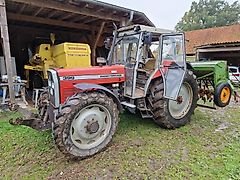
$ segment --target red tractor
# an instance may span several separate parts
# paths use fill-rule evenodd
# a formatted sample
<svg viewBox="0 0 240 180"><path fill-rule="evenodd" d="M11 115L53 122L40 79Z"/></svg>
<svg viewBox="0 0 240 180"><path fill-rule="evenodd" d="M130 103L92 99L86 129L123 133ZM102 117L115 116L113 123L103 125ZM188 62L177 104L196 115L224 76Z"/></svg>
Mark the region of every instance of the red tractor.
<svg viewBox="0 0 240 180"><path fill-rule="evenodd" d="M193 73L187 69L187 65L185 59L185 43L184 34L171 32L167 30L139 25L124 27L115 31L110 52L107 60L101 61L101 65L89 68L67 69L52 69L48 71L48 93L43 94L40 99L39 109L40 111L40 119L34 119L27 125L34 126L39 129L46 129L52 126L54 140L59 150L65 154L75 158L85 158L93 155L103 150L111 141L117 129L119 118L119 114L124 108L133 113L139 112L143 118L151 118L159 125L164 128L172 129L180 127L188 123L197 105L198 94L197 89L197 84Z"/></svg>

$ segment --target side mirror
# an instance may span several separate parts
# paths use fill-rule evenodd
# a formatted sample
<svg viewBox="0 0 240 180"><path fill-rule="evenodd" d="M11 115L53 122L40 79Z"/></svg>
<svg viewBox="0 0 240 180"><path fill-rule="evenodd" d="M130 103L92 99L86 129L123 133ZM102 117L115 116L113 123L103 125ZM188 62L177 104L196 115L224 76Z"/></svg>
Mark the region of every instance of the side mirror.
<svg viewBox="0 0 240 180"><path fill-rule="evenodd" d="M149 32L147 33L143 36L143 43L149 45L151 45L152 41L152 33Z"/></svg>

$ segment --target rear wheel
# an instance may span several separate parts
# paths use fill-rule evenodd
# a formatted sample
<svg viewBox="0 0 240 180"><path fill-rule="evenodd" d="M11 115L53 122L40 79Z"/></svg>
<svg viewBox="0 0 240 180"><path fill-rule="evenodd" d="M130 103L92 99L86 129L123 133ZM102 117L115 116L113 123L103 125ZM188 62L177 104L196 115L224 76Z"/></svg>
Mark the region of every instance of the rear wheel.
<svg viewBox="0 0 240 180"><path fill-rule="evenodd" d="M197 98L198 100L197 91L197 84L192 72L188 71L186 74L178 96L177 101L170 100L163 97L164 87L164 85L162 79L160 80L156 80L153 84L150 90L150 99L152 107L152 111L154 115L154 121L161 126L165 128L172 129L180 127L184 125L190 121L190 118L194 111L197 105Z"/></svg>
<svg viewBox="0 0 240 180"><path fill-rule="evenodd" d="M73 96L68 99L62 108L60 113L53 124L53 133L56 144L60 151L69 156L73 158L85 158L93 155L103 150L110 142L116 130L118 124L119 118L119 112L116 105L111 98L104 94L97 92L91 92L87 93L80 93Z"/></svg>
<svg viewBox="0 0 240 180"><path fill-rule="evenodd" d="M214 102L217 106L222 107L224 107L228 105L230 101L232 92L230 85L227 83L222 83L218 85L215 90L214 97Z"/></svg>

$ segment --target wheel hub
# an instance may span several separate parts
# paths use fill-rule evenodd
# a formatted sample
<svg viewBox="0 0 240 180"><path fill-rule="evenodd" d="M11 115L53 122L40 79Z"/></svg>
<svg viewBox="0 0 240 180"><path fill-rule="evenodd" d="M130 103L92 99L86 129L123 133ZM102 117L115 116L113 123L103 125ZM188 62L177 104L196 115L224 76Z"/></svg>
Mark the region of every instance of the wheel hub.
<svg viewBox="0 0 240 180"><path fill-rule="evenodd" d="M227 103L229 99L231 92L230 94L230 89L227 87L225 87L222 91L220 95L220 98L223 103Z"/></svg>
<svg viewBox="0 0 240 180"><path fill-rule="evenodd" d="M177 104L181 104L183 101L183 97L182 96L178 96L177 99Z"/></svg>
<svg viewBox="0 0 240 180"><path fill-rule="evenodd" d="M80 111L79 112L72 121L70 134L74 145L81 149L90 149L97 146L98 145L104 141L110 130L111 126L111 122L110 120L111 116L109 110L103 106L98 104L93 104L84 108Z"/></svg>
<svg viewBox="0 0 240 180"><path fill-rule="evenodd" d="M100 127L98 122L96 121L94 122L89 122L87 126L85 127L87 131L86 133L93 134L95 133L99 130L99 126ZM93 121L95 120L93 119L92 119Z"/></svg>

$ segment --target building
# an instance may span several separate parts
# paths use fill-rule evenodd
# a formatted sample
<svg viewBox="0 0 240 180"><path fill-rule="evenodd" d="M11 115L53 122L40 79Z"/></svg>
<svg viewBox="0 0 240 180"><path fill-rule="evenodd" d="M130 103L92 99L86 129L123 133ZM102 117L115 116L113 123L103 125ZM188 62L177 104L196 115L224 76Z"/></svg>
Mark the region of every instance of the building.
<svg viewBox="0 0 240 180"><path fill-rule="evenodd" d="M111 36L115 26L119 27L131 24L141 24L151 26L155 26L144 13L126 8L94 0L27 0L0 0L0 15L1 35L4 46L5 43L5 48L0 48L0 56L5 55L7 70L8 75L12 75L8 65L11 64L11 56L15 58L18 75L24 78L24 65L28 63L29 57L28 49L36 46L44 41L49 42L50 33L56 34L56 42L80 42L89 44L92 52L92 64L95 65L95 60L98 55L98 48L102 48L105 37ZM9 31L10 49L8 46L8 33ZM6 23L4 15L5 14L7 15L8 22ZM8 27L8 31L3 28ZM4 14L5 8L6 5L6 12ZM9 83L12 84L10 79ZM8 54L6 57L6 51Z"/></svg>
<svg viewBox="0 0 240 180"><path fill-rule="evenodd" d="M240 24L235 24L235 25L219 27L199 30L197 30L186 32L186 37L187 41L186 46L187 55L190 56L196 56L197 59L210 60L226 60L230 63L228 64L236 65L240 65Z"/></svg>
<svg viewBox="0 0 240 180"><path fill-rule="evenodd" d="M56 34L56 41L61 42L80 42L87 43L91 46L93 57L97 56L96 48L103 45L103 41L106 36L111 36L114 29L113 24L114 23L119 27L127 24L131 21L136 24L143 24L153 26L153 23L146 17L144 13L121 7L97 1L77 0L31 0L27 1L23 0L7 0L6 3L10 42L12 56L16 58L17 70L22 77L23 66L27 63L28 59L27 46L34 46L41 40L45 38L46 42L49 38L49 34L53 32Z"/></svg>

